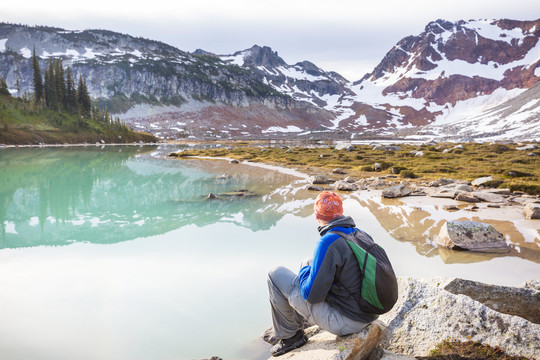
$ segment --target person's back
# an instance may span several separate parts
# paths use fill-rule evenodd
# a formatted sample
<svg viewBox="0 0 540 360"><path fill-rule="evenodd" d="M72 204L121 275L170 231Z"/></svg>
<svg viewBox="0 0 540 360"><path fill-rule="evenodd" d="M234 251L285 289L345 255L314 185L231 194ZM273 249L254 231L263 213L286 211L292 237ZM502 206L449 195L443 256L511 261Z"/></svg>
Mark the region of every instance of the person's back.
<svg viewBox="0 0 540 360"><path fill-rule="evenodd" d="M299 279L302 295L305 300L313 304L323 301L334 307L341 313L351 319L370 323L378 317L373 314L367 314L361 310L357 298L361 296L360 291L361 275L357 259L350 246L345 239L332 231L337 231L350 234L356 231L356 226L352 218L347 216L341 216L332 220L326 225L319 228L321 238L314 256L312 265L304 267L300 270Z"/></svg>
<svg viewBox="0 0 540 360"><path fill-rule="evenodd" d="M315 325L336 335L345 335L358 332L378 317L375 313L363 311L358 300L361 295L363 278L358 259L347 240L333 231L342 233L346 236L358 230L352 218L344 216L341 198L335 193L326 191L319 194L315 202L314 212L319 223L319 231L321 236L314 253L313 259L304 262L298 275L283 267L278 267L271 270L268 275L269 296L271 305L274 337L270 337L266 340L276 345L271 350L272 356L278 356L305 344L307 340L303 332L304 322Z"/></svg>

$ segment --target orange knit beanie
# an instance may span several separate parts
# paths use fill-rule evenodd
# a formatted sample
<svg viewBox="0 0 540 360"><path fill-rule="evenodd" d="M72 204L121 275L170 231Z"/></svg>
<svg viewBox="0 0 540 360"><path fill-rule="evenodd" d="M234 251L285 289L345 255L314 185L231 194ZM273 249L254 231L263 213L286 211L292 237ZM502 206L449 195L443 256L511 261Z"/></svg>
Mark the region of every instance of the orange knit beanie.
<svg viewBox="0 0 540 360"><path fill-rule="evenodd" d="M314 211L317 219L320 219L326 221L330 221L333 219L343 215L343 207L341 198L334 192L324 191L319 194L315 200Z"/></svg>

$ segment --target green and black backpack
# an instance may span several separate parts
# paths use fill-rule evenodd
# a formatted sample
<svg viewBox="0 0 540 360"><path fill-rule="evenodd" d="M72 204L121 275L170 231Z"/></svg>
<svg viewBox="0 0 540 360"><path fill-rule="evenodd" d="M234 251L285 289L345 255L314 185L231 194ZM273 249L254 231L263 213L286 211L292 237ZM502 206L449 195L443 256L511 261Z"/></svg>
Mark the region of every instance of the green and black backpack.
<svg viewBox="0 0 540 360"><path fill-rule="evenodd" d="M357 259L361 273L360 288L361 297L355 296L361 310L367 313L383 314L391 310L398 298L398 289L397 280L391 264L383 248L376 244L370 236L359 229L355 229L354 233L348 234L337 231L329 231L345 239L351 248Z"/></svg>

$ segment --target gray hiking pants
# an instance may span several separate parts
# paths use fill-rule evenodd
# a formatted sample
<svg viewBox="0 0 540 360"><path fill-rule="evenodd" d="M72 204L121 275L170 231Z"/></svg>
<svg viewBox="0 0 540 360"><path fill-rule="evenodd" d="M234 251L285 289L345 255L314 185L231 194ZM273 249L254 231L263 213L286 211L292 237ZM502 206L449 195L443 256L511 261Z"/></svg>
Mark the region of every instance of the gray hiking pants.
<svg viewBox="0 0 540 360"><path fill-rule="evenodd" d="M345 335L358 332L370 323L355 321L345 317L327 303L323 302L312 304L303 299L301 294L299 281L297 275L287 268L280 266L269 271L268 276L269 298L271 306L274 333L278 339L286 339L292 337L302 326L303 319L305 319L312 325L317 325L324 330L336 335Z"/></svg>

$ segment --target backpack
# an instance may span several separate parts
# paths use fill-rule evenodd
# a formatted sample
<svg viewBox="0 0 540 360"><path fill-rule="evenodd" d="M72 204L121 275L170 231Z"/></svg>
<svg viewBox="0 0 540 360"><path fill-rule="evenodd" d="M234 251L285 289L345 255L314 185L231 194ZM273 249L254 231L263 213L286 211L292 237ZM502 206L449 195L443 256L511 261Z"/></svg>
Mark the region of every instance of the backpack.
<svg viewBox="0 0 540 360"><path fill-rule="evenodd" d="M329 231L344 238L357 258L361 274L360 287L360 297L354 296L361 310L367 313L379 314L383 314L391 310L398 298L398 289L397 280L391 264L383 248L376 244L370 236L359 229L355 229L354 233L348 234L337 231Z"/></svg>

